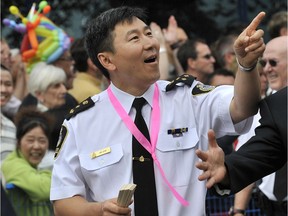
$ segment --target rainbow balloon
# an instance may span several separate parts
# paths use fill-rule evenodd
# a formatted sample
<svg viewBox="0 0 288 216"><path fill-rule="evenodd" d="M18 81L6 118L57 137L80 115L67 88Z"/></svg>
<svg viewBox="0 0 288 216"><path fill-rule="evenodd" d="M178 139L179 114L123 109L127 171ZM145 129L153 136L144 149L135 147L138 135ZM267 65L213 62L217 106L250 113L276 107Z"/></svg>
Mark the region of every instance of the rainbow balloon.
<svg viewBox="0 0 288 216"><path fill-rule="evenodd" d="M25 35L24 36L21 45L21 52L23 61L27 63L27 71L30 72L33 66L40 61L51 63L57 60L65 51L69 49L71 41L68 35L60 28L55 25L52 21L48 19L45 15L50 12L51 8L46 1L41 1L38 6L38 10L36 12L36 5L34 2L27 16L25 17L22 15L17 7L13 5L9 8L10 13L20 18L23 23L17 23L13 20L7 19L7 18L3 20L3 24Z"/></svg>

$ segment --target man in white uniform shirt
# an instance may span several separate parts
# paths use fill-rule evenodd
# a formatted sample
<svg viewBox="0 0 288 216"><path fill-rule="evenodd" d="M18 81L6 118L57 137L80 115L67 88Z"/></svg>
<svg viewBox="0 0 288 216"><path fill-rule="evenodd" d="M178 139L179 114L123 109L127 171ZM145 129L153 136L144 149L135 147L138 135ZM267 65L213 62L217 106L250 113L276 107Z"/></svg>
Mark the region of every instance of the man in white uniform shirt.
<svg viewBox="0 0 288 216"><path fill-rule="evenodd" d="M265 48L262 37L264 31L256 29L265 14L261 12L238 37L234 46L239 65L235 86L212 87L204 85L186 74L173 82L159 81L159 43L152 33L150 28L145 22L145 13L141 8L122 7L109 10L103 13L90 23L86 35L86 45L90 57L95 65L102 70L103 74L112 81L108 89L88 99L75 108L63 123L61 135L56 149L50 197L54 205L55 215L135 215L135 206L137 202L136 197L129 207L122 207L117 204L118 192L122 185L134 182L133 169L132 137L142 136L134 128L133 121L137 112L132 105L135 98L143 97L147 103L143 106L142 115L149 129L151 141L136 138L151 154L153 159L157 200L158 206L156 215L165 216L176 216L205 215L205 200L206 192L205 183L196 180L200 172L195 168L195 164L198 160L195 154L196 149L208 150L207 132L209 128L214 128L218 137L227 134L243 133L249 130L252 118L247 118L257 112L257 105L260 98L259 77L256 67L258 57L262 55ZM152 213L145 208L136 216L143 215L148 216ZM150 161L138 160L144 164ZM135 193L141 189L137 186Z"/></svg>

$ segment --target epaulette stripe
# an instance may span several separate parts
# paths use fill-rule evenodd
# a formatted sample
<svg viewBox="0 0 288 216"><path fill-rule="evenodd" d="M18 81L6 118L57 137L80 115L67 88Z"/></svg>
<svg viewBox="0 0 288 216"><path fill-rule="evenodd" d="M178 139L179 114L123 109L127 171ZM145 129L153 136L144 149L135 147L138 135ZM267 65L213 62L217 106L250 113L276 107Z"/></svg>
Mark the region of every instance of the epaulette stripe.
<svg viewBox="0 0 288 216"><path fill-rule="evenodd" d="M184 74L180 76L170 82L166 87L166 92L167 92L175 88L177 83L183 83L189 86L191 86L195 79L193 76L186 74Z"/></svg>
<svg viewBox="0 0 288 216"><path fill-rule="evenodd" d="M79 113L84 111L94 106L95 104L93 100L92 100L90 96L89 98L86 99L80 103L74 108L70 110L70 111L66 116L65 118L68 120L72 117L78 114Z"/></svg>

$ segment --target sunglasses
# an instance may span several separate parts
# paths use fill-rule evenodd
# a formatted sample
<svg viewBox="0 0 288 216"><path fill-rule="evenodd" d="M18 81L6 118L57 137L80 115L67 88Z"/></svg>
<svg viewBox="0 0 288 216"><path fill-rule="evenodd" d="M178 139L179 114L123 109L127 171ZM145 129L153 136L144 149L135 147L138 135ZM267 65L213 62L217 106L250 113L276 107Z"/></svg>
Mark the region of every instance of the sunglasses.
<svg viewBox="0 0 288 216"><path fill-rule="evenodd" d="M277 64L278 62L272 59L268 60L269 61L261 59L259 62L262 67L264 68L266 66L267 62L269 63L271 67L273 67L277 66Z"/></svg>
<svg viewBox="0 0 288 216"><path fill-rule="evenodd" d="M214 56L211 54L207 54L201 57L204 58L208 60Z"/></svg>

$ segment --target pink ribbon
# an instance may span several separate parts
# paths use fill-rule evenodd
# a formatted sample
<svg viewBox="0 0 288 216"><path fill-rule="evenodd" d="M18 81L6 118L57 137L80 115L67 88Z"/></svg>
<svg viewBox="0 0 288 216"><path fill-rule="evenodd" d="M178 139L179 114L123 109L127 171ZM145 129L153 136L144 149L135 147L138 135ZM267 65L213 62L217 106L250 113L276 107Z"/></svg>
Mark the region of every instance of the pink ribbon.
<svg viewBox="0 0 288 216"><path fill-rule="evenodd" d="M145 136L141 133L130 117L125 111L123 107L113 93L110 87L107 90L108 95L111 102L113 106L127 127L133 135L138 141L151 155L155 164L156 164L161 174L164 181L168 186L177 200L184 206L188 206L189 204L175 189L168 181L162 168L160 162L159 162L155 153L156 146L158 138L158 135L160 127L160 118L159 95L159 91L157 83L155 83L155 88L153 97L152 118L152 122L150 138L151 138L151 143L147 140Z"/></svg>

